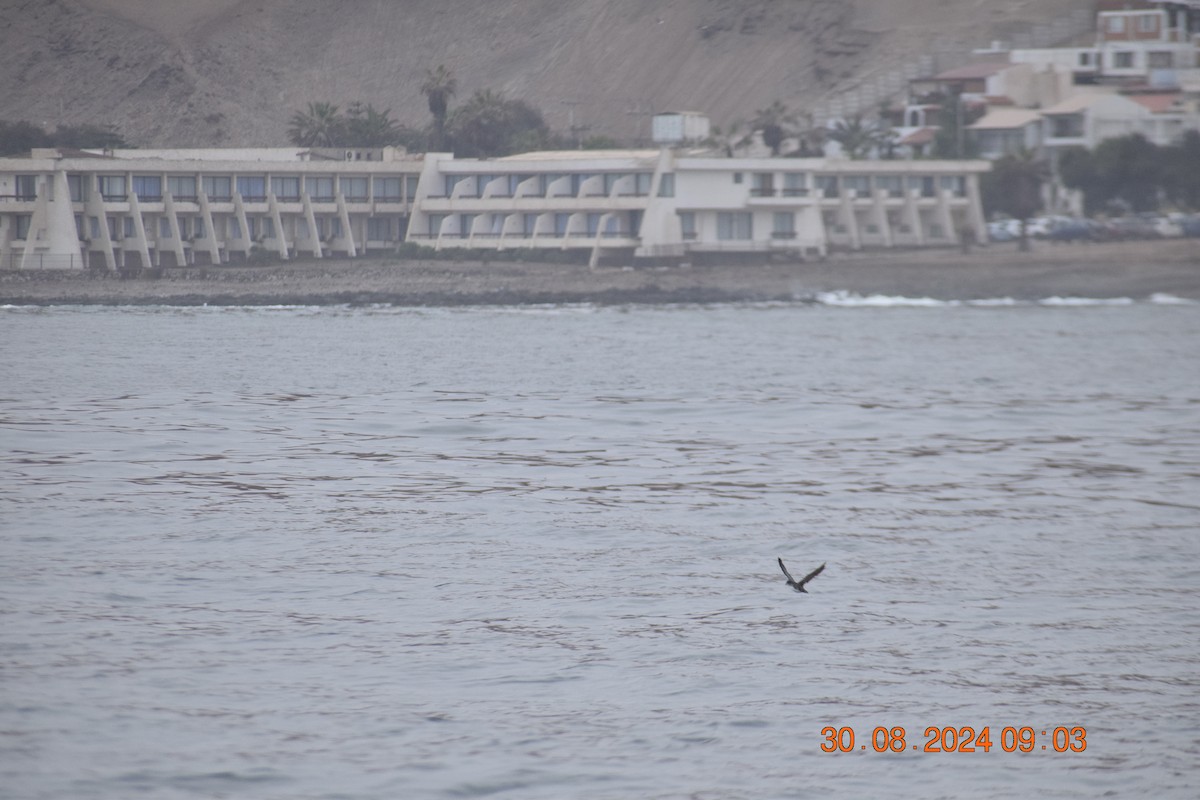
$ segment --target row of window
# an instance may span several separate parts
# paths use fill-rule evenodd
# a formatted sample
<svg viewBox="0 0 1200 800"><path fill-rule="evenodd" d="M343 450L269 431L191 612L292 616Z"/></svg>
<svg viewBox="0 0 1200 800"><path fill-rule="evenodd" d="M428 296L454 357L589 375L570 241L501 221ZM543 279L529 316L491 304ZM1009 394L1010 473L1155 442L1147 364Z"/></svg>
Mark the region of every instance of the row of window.
<svg viewBox="0 0 1200 800"><path fill-rule="evenodd" d="M406 224L404 218L372 217L367 219L367 232L370 239L391 240L393 231L402 236ZM276 238L275 221L270 217L247 216L247 237L254 240ZM106 220L110 239L133 238L136 234L135 218L110 216ZM207 236L204 217L178 216L180 239L199 239ZM100 218L93 216L85 217L76 214L75 220L78 237L98 240L101 235ZM232 239L241 239L243 230L237 217L219 217L214 220L215 234ZM318 239L342 237L341 219L335 218L316 218L316 232ZM170 221L164 216L150 219L143 217L144 230L152 237L155 233L154 219L157 219L157 239L168 240L173 238ZM295 238L300 239L310 238L307 219L297 217L294 221ZM16 239L25 239L28 231L30 215L17 215Z"/></svg>
<svg viewBox="0 0 1200 800"><path fill-rule="evenodd" d="M647 197L650 193L653 181L653 172L634 173L581 173L443 175L443 197L454 197L457 190L460 197L482 198L486 193L490 197L547 197L614 196ZM661 197L674 197L674 174L666 173L661 176L657 194Z"/></svg>
<svg viewBox="0 0 1200 800"><path fill-rule="evenodd" d="M178 201L196 201L199 187L211 201L231 201L235 189L247 202L267 200L268 188L280 202L301 201L303 188L314 202L333 202L336 198L335 186L348 201L404 202L416 196L418 176L304 176L209 176L196 177L192 175L170 176L152 175L102 175L95 175L95 189L105 201L125 201L131 193L146 202L162 201L165 189ZM75 174L67 177L73 202L85 202L90 196L91 176ZM36 175L17 175L16 180L17 199L32 200L36 198Z"/></svg>
<svg viewBox="0 0 1200 800"><path fill-rule="evenodd" d="M965 196L966 182L964 176L875 176L855 175L837 176L815 175L813 179L815 194L820 197L831 198L839 197L843 191L852 192L861 197L871 195L873 189L881 190L893 197L903 197L905 187L927 197L934 197L936 187L949 191L958 196ZM756 197L782 196L787 197L807 196L809 191L806 173L784 173L781 189L776 188L776 175L772 173L752 173L750 195ZM734 183L744 183L743 173L735 172L733 176Z"/></svg>
<svg viewBox="0 0 1200 800"><path fill-rule="evenodd" d="M593 236L635 236L640 227L642 215L640 211L630 211L623 214L588 213L580 216L584 225L571 229L570 224L574 214L563 212L553 214L549 225L543 225L542 230L538 232L538 223L543 215L536 213L520 214L521 228L516 231L509 229L508 235L528 238L540 234L548 236L564 237L568 235ZM498 237L505 232L507 216L498 214L489 216L482 229L476 223L479 214L465 213L456 215L442 214L428 214L427 237L434 238L443 235ZM453 223L449 226L442 225L448 218ZM442 234L445 228L449 234Z"/></svg>
<svg viewBox="0 0 1200 800"><path fill-rule="evenodd" d="M1108 15L1105 24L1106 31L1111 34L1124 34L1127 29L1127 21L1131 18L1136 21L1136 28L1139 33L1153 33L1159 31L1160 15L1155 13L1145 13L1133 15Z"/></svg>

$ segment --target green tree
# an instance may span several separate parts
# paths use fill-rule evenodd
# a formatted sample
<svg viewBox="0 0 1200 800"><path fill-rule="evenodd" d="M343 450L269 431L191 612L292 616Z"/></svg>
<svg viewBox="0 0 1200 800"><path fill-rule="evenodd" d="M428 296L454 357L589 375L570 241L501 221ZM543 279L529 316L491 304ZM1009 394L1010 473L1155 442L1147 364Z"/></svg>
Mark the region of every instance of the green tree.
<svg viewBox="0 0 1200 800"><path fill-rule="evenodd" d="M129 146L114 126L83 123L72 125L58 125L52 136L54 146L61 147L83 149L106 148L104 149L125 148Z"/></svg>
<svg viewBox="0 0 1200 800"><path fill-rule="evenodd" d="M1042 208L1041 189L1049 174L1046 164L1038 160L1030 150L1023 150L1015 154L1005 156L995 161L991 172L984 174L981 187L985 208L989 212L1000 211L1020 220L1020 233L1019 246L1022 251L1030 250L1026 221Z"/></svg>
<svg viewBox="0 0 1200 800"><path fill-rule="evenodd" d="M5 156L26 154L35 147L48 147L51 143L51 139L44 129L26 121L18 121L14 122L0 121L0 156Z"/></svg>
<svg viewBox="0 0 1200 800"><path fill-rule="evenodd" d="M1085 214L1092 215L1102 208L1105 201L1100 192L1095 160L1091 151L1081 146L1074 146L1063 150L1058 156L1057 169L1059 178L1066 187L1083 192Z"/></svg>
<svg viewBox="0 0 1200 800"><path fill-rule="evenodd" d="M488 157L505 155L537 149L546 145L550 132L540 112L520 100L510 100L491 90L475 92L468 102L456 109L447 121L446 130L456 155L463 157Z"/></svg>
<svg viewBox="0 0 1200 800"><path fill-rule="evenodd" d="M796 115L789 111L786 105L779 100L775 100L771 105L764 109L758 109L749 124L752 130L760 132L764 144L771 149L772 155L779 156L784 139L793 134L799 126L799 121Z"/></svg>
<svg viewBox="0 0 1200 800"><path fill-rule="evenodd" d="M383 147L396 144L402 139L403 132L400 126L390 118L390 109L380 112L370 104L364 105L360 102L355 102L348 107L346 117L341 125L344 135L343 146L358 147Z"/></svg>
<svg viewBox="0 0 1200 800"><path fill-rule="evenodd" d="M1160 160L1163 189L1171 202L1178 206L1195 211L1200 209L1200 131L1193 129L1185 132L1180 142L1161 149Z"/></svg>
<svg viewBox="0 0 1200 800"><path fill-rule="evenodd" d="M938 130L935 136L932 149L934 157L954 159L975 157L978 153L976 144L967 134L967 127L982 117L986 110L982 107L968 105L958 93L950 93L943 98L937 117Z"/></svg>
<svg viewBox="0 0 1200 800"><path fill-rule="evenodd" d="M1157 147L1140 134L1132 134L1126 136L1102 140L1093 151L1097 188L1102 203L1126 205L1136 211L1148 211L1157 208L1160 179L1160 161Z"/></svg>
<svg viewBox="0 0 1200 800"><path fill-rule="evenodd" d="M39 126L26 121L9 122L0 120L0 156L25 154L34 148L62 147L79 149L120 148L129 146L114 127L87 123L72 125L59 125L52 134Z"/></svg>
<svg viewBox="0 0 1200 800"><path fill-rule="evenodd" d="M892 132L879 121L867 122L860 113L846 119L838 120L828 134L829 138L839 143L847 157L854 159L862 159L868 157L873 149L883 151L893 137Z"/></svg>
<svg viewBox="0 0 1200 800"><path fill-rule="evenodd" d="M323 147L342 146L344 121L338 112L338 107L328 102L309 102L305 111L295 113L291 118L288 132L290 141L297 146L306 147Z"/></svg>
<svg viewBox="0 0 1200 800"><path fill-rule="evenodd" d="M444 150L446 142L446 128L450 99L455 95L457 88L457 80L451 71L443 63L434 70L427 70L420 92L426 97L429 109L433 117L433 128L430 144L430 150Z"/></svg>

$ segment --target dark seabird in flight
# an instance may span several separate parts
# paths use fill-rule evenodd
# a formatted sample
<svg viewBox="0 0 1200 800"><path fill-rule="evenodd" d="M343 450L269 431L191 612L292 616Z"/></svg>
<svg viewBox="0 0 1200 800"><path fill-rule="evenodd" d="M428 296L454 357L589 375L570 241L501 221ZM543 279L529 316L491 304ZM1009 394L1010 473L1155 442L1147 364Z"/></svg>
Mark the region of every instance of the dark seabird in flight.
<svg viewBox="0 0 1200 800"><path fill-rule="evenodd" d="M826 565L824 563L804 577L801 581L796 581L788 571L781 558L777 558L778 562L781 569L786 577L788 585L798 592L807 593L804 586L823 571Z"/></svg>

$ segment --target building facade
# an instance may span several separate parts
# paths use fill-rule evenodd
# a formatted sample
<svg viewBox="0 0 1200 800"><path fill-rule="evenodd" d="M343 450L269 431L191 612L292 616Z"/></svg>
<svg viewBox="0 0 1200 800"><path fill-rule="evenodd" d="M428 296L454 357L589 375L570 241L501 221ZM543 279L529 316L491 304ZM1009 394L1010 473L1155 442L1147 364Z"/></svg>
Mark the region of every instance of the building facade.
<svg viewBox="0 0 1200 800"><path fill-rule="evenodd" d="M786 254L801 256L827 253L830 248L915 247L956 244L963 235L985 240L977 177L990 167L983 161L852 161L843 159L731 158L685 149L546 152L491 159L457 159L446 153L411 155L400 150L330 151L275 148L246 150L33 151L28 158L0 158L0 268L143 268L238 262L262 253L277 258L348 256L394 251L407 241L435 248L477 251L527 248L571 251L590 261Z"/></svg>

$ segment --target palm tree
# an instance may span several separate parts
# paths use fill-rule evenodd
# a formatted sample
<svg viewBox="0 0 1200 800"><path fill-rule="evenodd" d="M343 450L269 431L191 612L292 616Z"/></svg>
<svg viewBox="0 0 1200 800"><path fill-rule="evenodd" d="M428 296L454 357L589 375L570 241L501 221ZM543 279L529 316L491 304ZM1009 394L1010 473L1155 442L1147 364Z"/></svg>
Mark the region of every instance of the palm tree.
<svg viewBox="0 0 1200 800"><path fill-rule="evenodd" d="M878 123L865 121L861 114L856 114L846 119L838 120L828 135L832 139L840 144L844 153L851 159L861 159L869 155L872 149L884 147L890 137L890 131L886 130Z"/></svg>
<svg viewBox="0 0 1200 800"><path fill-rule="evenodd" d="M992 171L987 177L998 207L1020 221L1019 249L1026 252L1030 249L1026 221L1042 207L1041 188L1049 174L1048 166L1037 158L1032 151L1026 149L1003 157L994 162Z"/></svg>
<svg viewBox="0 0 1200 800"><path fill-rule="evenodd" d="M347 130L347 145L358 147L383 147L395 144L403 133L397 123L390 118L390 109L379 112L369 103L364 107L361 102L355 102L348 107L345 125Z"/></svg>
<svg viewBox="0 0 1200 800"><path fill-rule="evenodd" d="M338 113L338 107L326 102L309 102L305 112L296 112L291 119L288 134L293 144L304 147L318 147L339 146L343 122Z"/></svg>
<svg viewBox="0 0 1200 800"><path fill-rule="evenodd" d="M431 150L442 150L445 146L445 130L449 101L456 93L457 82L452 72L443 63L434 70L427 70L424 82L421 87L421 93L426 96L429 109L434 119L433 128L433 135L430 145Z"/></svg>
<svg viewBox="0 0 1200 800"><path fill-rule="evenodd" d="M771 149L773 155L778 156L784 139L789 135L793 133L798 125L797 117L789 111L786 105L779 100L775 100L771 105L764 109L757 110L750 123L753 129L761 132L763 143Z"/></svg>

